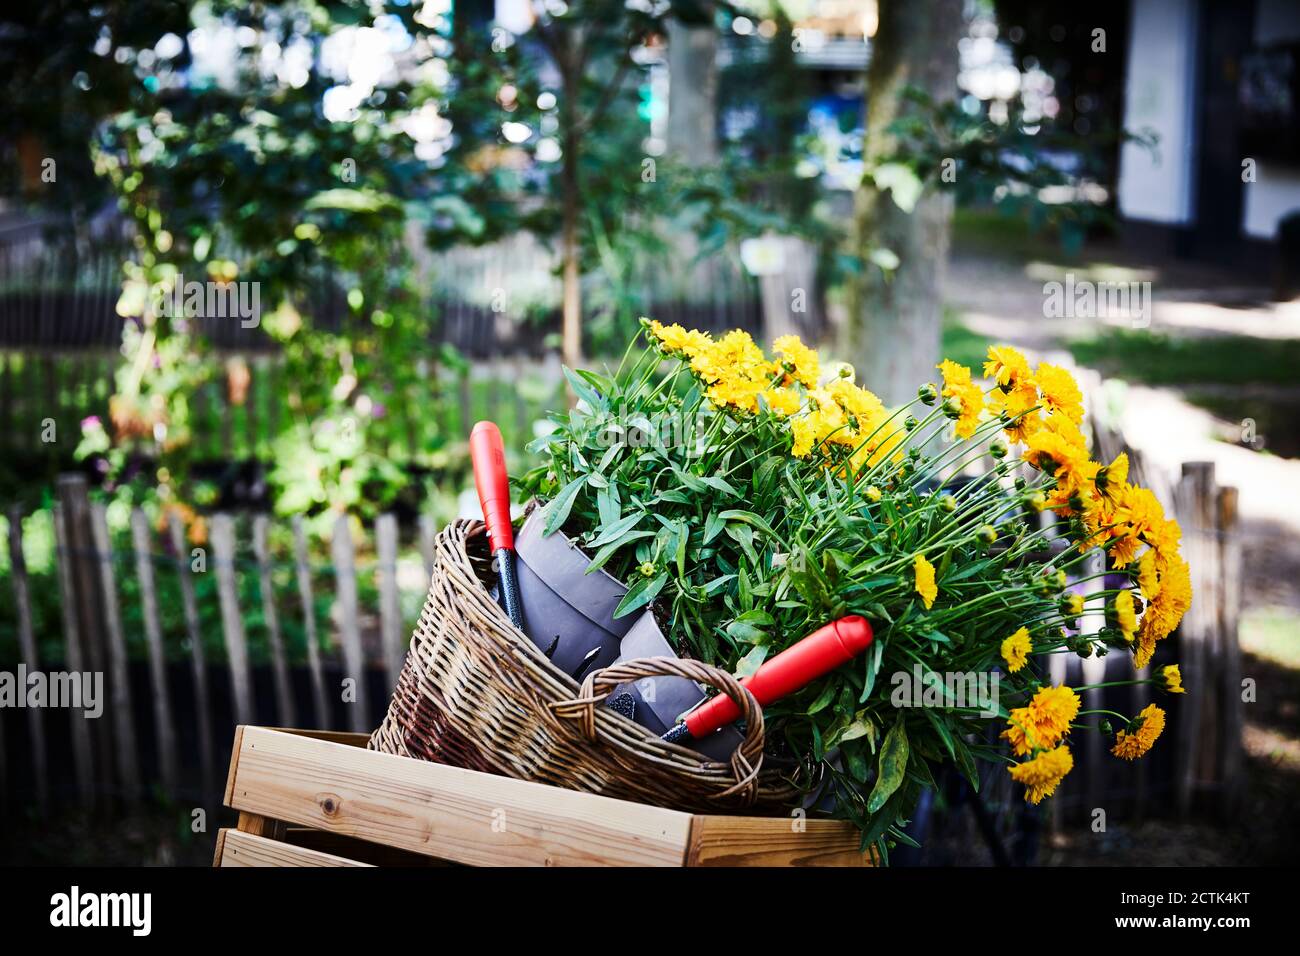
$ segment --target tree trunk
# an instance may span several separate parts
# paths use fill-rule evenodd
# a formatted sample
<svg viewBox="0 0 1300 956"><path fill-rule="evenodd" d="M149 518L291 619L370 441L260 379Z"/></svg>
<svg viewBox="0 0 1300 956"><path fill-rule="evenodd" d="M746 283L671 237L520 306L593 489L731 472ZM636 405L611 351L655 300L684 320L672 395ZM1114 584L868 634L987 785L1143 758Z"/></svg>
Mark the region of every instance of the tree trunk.
<svg viewBox="0 0 1300 956"><path fill-rule="evenodd" d="M857 380L892 405L914 398L918 385L936 378L935 366L940 357L944 278L949 250L952 198L929 187L910 214L901 210L888 192L880 192L868 175L860 186L855 199L856 241L864 269L845 330L844 353L857 369ZM873 41L867 79L867 118L864 157L867 168L894 158L897 144L886 128L913 107L902 99L907 87L918 88L940 103L956 95L957 43L962 25L961 0L878 0L878 29ZM899 268L887 274L865 259L870 251L883 248L896 253Z"/></svg>
<svg viewBox="0 0 1300 956"><path fill-rule="evenodd" d="M582 361L582 319L579 222L581 203L579 176L578 92L580 80L571 64L561 66L563 72L564 102L561 118L564 128L562 134L562 226L561 239L562 273L562 359L569 368L578 369Z"/></svg>
<svg viewBox="0 0 1300 956"><path fill-rule="evenodd" d="M715 164L718 159L716 128L718 80L717 57L717 31L710 18L702 23L683 23L675 18L668 20L669 90L669 106L667 136L669 152L689 166L698 168Z"/></svg>

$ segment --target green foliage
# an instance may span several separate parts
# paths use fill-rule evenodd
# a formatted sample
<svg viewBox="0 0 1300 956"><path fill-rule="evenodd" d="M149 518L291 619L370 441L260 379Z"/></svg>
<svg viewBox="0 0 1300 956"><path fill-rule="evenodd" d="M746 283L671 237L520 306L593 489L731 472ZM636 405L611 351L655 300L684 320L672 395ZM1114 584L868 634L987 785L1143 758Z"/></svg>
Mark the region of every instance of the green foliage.
<svg viewBox="0 0 1300 956"><path fill-rule="evenodd" d="M159 304L181 280L248 283L259 292L263 328L284 350L283 430L273 438L275 507L282 513L331 509L369 514L389 506L408 478L392 459L396 428L416 424L414 465L430 467L446 440L438 428L439 361L455 357L431 353L432 318L417 286L405 239L410 205L443 188L433 165L417 156L406 126L416 117L437 117L446 89L421 75L370 91L349 122L331 122L321 112L322 95L336 81L315 61L300 82L268 79L257 70L262 49L316 43L346 26L374 26L379 13L400 17L416 43L445 45L440 24L425 26L410 5L387 11L348 4L319 5L305 1L268 5L217 3L193 7L194 22L256 27L258 41L238 53L234 83L192 72L182 80L167 62L155 62L130 104L103 127L94 149L96 165L137 225L136 247L117 309L127 320L111 417L112 459L116 473L137 453L156 459L165 471L163 496L194 502L197 490L187 485L194 443L192 397L214 380L210 345L191 315L174 315ZM227 369L228 387L238 404L240 369ZM331 302L334 284L347 307Z"/></svg>

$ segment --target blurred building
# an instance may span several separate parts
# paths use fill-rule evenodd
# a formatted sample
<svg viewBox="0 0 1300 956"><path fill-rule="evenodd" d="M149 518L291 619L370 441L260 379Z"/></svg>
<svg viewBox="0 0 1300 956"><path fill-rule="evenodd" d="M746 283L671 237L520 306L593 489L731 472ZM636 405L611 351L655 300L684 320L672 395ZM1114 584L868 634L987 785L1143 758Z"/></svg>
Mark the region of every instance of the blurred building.
<svg viewBox="0 0 1300 956"><path fill-rule="evenodd" d="M1233 4L1181 0L1131 0L1122 124L1131 133L1153 133L1157 141L1152 149L1131 140L1121 149L1117 203L1131 239L1188 258L1212 260L1260 274L1285 268L1295 258L1295 225L1287 225L1288 217L1300 217L1300 4L1293 0L1246 0Z"/></svg>

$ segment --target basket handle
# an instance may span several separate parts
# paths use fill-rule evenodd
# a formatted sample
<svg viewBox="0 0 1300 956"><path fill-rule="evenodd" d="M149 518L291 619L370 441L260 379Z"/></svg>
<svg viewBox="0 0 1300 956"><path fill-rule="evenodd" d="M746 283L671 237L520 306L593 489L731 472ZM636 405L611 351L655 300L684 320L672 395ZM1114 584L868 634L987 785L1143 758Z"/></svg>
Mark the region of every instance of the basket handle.
<svg viewBox="0 0 1300 956"><path fill-rule="evenodd" d="M735 783L716 795L720 798L741 795L747 802L757 796L758 775L762 764L765 729L762 708L752 693L727 671L696 660L665 657L652 657L629 660L593 671L584 678L578 698L550 705L558 716L580 720L583 731L590 739L595 737L595 708L604 701L618 685L648 677L663 676L681 677L711 686L732 698L739 708L746 727L744 738L730 758ZM681 746L660 742L666 747Z"/></svg>

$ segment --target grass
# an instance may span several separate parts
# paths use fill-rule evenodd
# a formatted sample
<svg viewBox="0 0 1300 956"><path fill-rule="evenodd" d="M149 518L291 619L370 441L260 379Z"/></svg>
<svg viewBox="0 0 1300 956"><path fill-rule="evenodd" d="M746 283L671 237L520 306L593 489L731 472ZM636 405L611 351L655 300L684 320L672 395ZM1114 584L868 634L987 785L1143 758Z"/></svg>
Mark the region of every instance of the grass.
<svg viewBox="0 0 1300 956"><path fill-rule="evenodd" d="M1106 375L1148 385L1253 384L1300 385L1300 339L1264 339L1235 335L1204 337L1175 337L1143 330L1113 329L1091 338L1071 341L1068 346L1076 361L1098 369Z"/></svg>
<svg viewBox="0 0 1300 956"><path fill-rule="evenodd" d="M993 340L970 329L963 323L953 309L945 306L941 341L943 357L972 368L978 372L982 367L985 360L988 347L994 344Z"/></svg>
<svg viewBox="0 0 1300 956"><path fill-rule="evenodd" d="M1294 671L1300 671L1300 615L1294 609L1279 607L1259 607L1244 611L1239 628L1242 651Z"/></svg>

